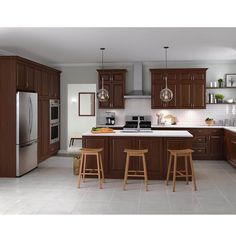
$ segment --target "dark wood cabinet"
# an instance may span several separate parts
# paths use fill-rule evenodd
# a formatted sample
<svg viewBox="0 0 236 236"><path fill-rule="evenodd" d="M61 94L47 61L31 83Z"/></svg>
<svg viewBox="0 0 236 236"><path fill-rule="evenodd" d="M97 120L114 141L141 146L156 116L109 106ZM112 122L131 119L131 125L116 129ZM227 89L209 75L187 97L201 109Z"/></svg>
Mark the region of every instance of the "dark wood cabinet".
<svg viewBox="0 0 236 236"><path fill-rule="evenodd" d="M40 162L48 158L49 154L49 135L50 131L49 117L49 103L48 99L39 99L38 108L38 118L39 116L38 123L38 162Z"/></svg>
<svg viewBox="0 0 236 236"><path fill-rule="evenodd" d="M193 159L198 160L224 160L226 155L224 153L225 150L224 145L224 130L220 128L161 128L161 130L186 130L192 134L193 135L192 144L192 148L194 151L193 155ZM156 130L159 128L154 128L152 129Z"/></svg>
<svg viewBox="0 0 236 236"><path fill-rule="evenodd" d="M151 87L152 99L151 103L152 105L152 109L166 108L171 109L203 109L206 107L205 102L205 94L206 72L207 68L196 68L194 69L151 69ZM165 82L164 78L167 74L168 80L168 88L172 90L173 94L173 99L169 102L162 102L160 99L160 92L165 86Z"/></svg>
<svg viewBox="0 0 236 236"><path fill-rule="evenodd" d="M236 132L231 131L227 130L225 130L225 153L227 161L235 167L236 167Z"/></svg>
<svg viewBox="0 0 236 236"><path fill-rule="evenodd" d="M105 175L109 174L108 173L109 158L109 154L108 137L91 137L93 138L87 137L89 138L83 138L82 142L82 146L86 148L103 148L102 157L104 172ZM98 168L97 167L96 158L93 157L95 156L88 156L87 160L86 161L86 167L92 169Z"/></svg>
<svg viewBox="0 0 236 236"><path fill-rule="evenodd" d="M101 90L102 84L102 78L104 83L104 87L109 93L109 100L106 102L99 102L99 108L102 109L106 109L104 108L111 109L124 109L124 103L125 83L125 78L126 70L122 69L119 69L115 70L97 70L99 75L99 87Z"/></svg>
<svg viewBox="0 0 236 236"><path fill-rule="evenodd" d="M124 149L148 149L148 153L145 155L146 159L148 174L148 179L165 179L166 175L167 164L168 154L166 150L170 147L174 149L179 148L191 148L191 142L192 138L173 138L151 137L137 137L129 136L131 137L115 136L112 137L108 136L101 137L91 136L83 136L83 147L92 148L104 148L103 158L104 156L103 162L105 166L105 178L116 178L123 179L126 160L126 154L124 153ZM139 158L132 158L129 165L130 169L142 170L143 165ZM87 161L86 168L96 168L96 164L95 159L91 157L91 160Z"/></svg>
<svg viewBox="0 0 236 236"><path fill-rule="evenodd" d="M17 63L17 80L16 87L17 85L17 90L24 91L36 91L35 79L34 74L34 66L32 65L27 65L26 63L19 61Z"/></svg>
<svg viewBox="0 0 236 236"><path fill-rule="evenodd" d="M152 108L177 108L178 106L177 102L178 82L178 74L174 71L170 71L166 72L162 70L161 71L157 71L152 73L152 76L151 81L152 79L151 85L152 85L151 89L151 93L152 97L151 104ZM161 101L160 96L160 94L161 90L165 88L165 78L166 74L168 77L168 87L173 93L173 99L169 102L165 102Z"/></svg>
<svg viewBox="0 0 236 236"><path fill-rule="evenodd" d="M53 98L59 98L60 78L60 71L26 59L16 56L0 56L0 106L1 122L0 137L3 137L0 143L0 177L15 177L16 175L16 130L16 91L37 92L38 94L38 160L41 161L47 158L58 151L59 147L59 142L52 145L49 144L49 105L50 93ZM49 74L53 74L54 78L52 83ZM52 88L54 92L50 92Z"/></svg>
<svg viewBox="0 0 236 236"><path fill-rule="evenodd" d="M165 159L163 151L163 139L159 138L143 137L141 138L137 138L137 144L136 148L139 149L148 149L148 153L144 156L146 156L146 163L148 171L148 176L151 180L157 176L161 179L165 178L164 177L163 166L165 163ZM143 165L141 160L139 158L139 169L143 170Z"/></svg>

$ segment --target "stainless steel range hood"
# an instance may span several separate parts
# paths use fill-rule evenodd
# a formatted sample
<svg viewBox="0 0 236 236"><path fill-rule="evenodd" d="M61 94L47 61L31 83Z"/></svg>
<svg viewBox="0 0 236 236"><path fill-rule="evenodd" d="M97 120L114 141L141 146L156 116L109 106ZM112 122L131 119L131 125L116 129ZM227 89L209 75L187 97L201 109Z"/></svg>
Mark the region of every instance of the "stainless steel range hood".
<svg viewBox="0 0 236 236"><path fill-rule="evenodd" d="M152 96L148 93L143 91L143 87L142 72L142 63L136 63L135 62L134 67L133 76L134 74L133 83L133 91L129 93L124 96L125 99L150 99L151 97Z"/></svg>

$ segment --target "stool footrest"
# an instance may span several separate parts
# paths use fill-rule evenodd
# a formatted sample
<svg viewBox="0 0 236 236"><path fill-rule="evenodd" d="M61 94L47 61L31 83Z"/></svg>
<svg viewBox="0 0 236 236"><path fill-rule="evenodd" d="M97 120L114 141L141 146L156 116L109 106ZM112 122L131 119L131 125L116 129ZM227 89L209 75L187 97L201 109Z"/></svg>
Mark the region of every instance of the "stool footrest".
<svg viewBox="0 0 236 236"><path fill-rule="evenodd" d="M131 174L126 175L129 177L144 177L144 175L138 175L132 174L134 175Z"/></svg>

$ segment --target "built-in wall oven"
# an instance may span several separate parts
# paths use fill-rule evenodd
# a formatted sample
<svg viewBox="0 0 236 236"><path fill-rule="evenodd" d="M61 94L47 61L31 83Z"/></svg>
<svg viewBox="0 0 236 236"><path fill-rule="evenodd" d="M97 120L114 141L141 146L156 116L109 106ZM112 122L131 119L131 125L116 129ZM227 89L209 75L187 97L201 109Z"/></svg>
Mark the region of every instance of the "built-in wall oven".
<svg viewBox="0 0 236 236"><path fill-rule="evenodd" d="M60 101L57 99L50 99L49 103L50 107L49 113L50 115L50 144L54 143L59 141L60 131Z"/></svg>
<svg viewBox="0 0 236 236"><path fill-rule="evenodd" d="M60 111L60 101L57 99L50 99L50 124L55 123L59 123Z"/></svg>
<svg viewBox="0 0 236 236"><path fill-rule="evenodd" d="M59 141L60 129L60 124L58 123L51 123L50 126L50 144L54 143Z"/></svg>

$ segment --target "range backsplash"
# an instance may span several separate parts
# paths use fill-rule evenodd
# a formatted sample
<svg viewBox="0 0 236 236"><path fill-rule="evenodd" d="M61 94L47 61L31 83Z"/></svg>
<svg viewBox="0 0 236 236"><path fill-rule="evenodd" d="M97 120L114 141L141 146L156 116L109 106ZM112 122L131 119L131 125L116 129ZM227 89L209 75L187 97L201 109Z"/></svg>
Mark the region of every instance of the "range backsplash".
<svg viewBox="0 0 236 236"><path fill-rule="evenodd" d="M97 124L105 124L105 111L114 111L116 115L116 125L123 125L125 122L125 117L128 115L151 115L152 119L152 124L156 126L157 122L156 113L164 112L164 115L171 114L177 117L177 123L185 125L205 125L205 119L208 117L213 118L218 123L219 120L231 119L236 118L236 105L232 104L207 105L205 109L171 109L167 110L161 109L151 109L151 99L126 99L125 102L125 109L120 109L122 110L116 109L114 110L98 109L97 116Z"/></svg>

